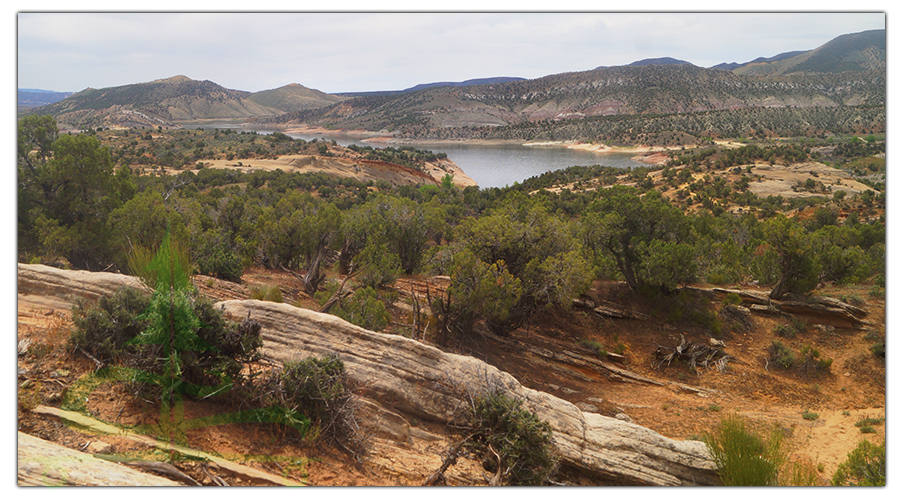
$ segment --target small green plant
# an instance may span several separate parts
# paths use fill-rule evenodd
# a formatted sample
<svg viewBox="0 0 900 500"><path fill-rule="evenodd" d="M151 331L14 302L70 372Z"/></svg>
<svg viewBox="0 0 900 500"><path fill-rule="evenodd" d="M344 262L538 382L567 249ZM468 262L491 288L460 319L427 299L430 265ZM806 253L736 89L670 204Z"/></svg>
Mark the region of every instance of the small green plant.
<svg viewBox="0 0 900 500"><path fill-rule="evenodd" d="M817 376L821 374L830 372L831 366L833 362L832 358L822 359L819 350L809 345L802 346L800 351L801 359L801 366L803 370L809 376Z"/></svg>
<svg viewBox="0 0 900 500"><path fill-rule="evenodd" d="M711 404L710 406L709 404L708 410L713 412L717 412L721 411L722 407L720 405L716 404Z"/></svg>
<svg viewBox="0 0 900 500"><path fill-rule="evenodd" d="M765 438L747 429L744 419L734 415L723 419L714 433L704 434L704 439L716 464L723 483L728 486L775 486L779 484L779 471L786 461L788 455L782 449L783 435L775 429Z"/></svg>
<svg viewBox="0 0 900 500"><path fill-rule="evenodd" d="M796 337L798 332L796 328L792 325L784 324L780 324L775 326L774 330L774 334L779 337L785 338L792 339Z"/></svg>
<svg viewBox="0 0 900 500"><path fill-rule="evenodd" d="M867 426L864 426L860 427L860 432L864 434L871 434L876 432L877 431L873 428L875 427Z"/></svg>
<svg viewBox="0 0 900 500"><path fill-rule="evenodd" d="M879 425L884 422L884 418L878 418L866 417L861 419L854 424L856 427L861 428L867 427L871 428L872 425Z"/></svg>
<svg viewBox="0 0 900 500"><path fill-rule="evenodd" d="M267 285L265 286L251 288L250 299L282 303L283 301L283 297L279 287L272 285Z"/></svg>
<svg viewBox="0 0 900 500"><path fill-rule="evenodd" d="M768 349L770 362L771 361L777 368L785 370L790 369L793 365L796 359L796 355L792 350L779 340L772 340L771 346Z"/></svg>
<svg viewBox="0 0 900 500"><path fill-rule="evenodd" d="M603 358L607 358L607 352L604 346L600 342L590 339L583 339L578 342L582 345L595 353L598 357Z"/></svg>
<svg viewBox="0 0 900 500"><path fill-rule="evenodd" d="M855 449L848 454L847 460L839 465L831 480L833 486L884 486L886 479L886 448L884 443L877 446L863 439Z"/></svg>
<svg viewBox="0 0 900 500"><path fill-rule="evenodd" d="M732 292L727 293L723 302L724 305L741 305L742 301L741 297L736 293Z"/></svg>
<svg viewBox="0 0 900 500"><path fill-rule="evenodd" d="M286 409L289 414L303 415L311 420L314 427L309 435L313 437L324 437L348 451L359 461L364 455L368 446L367 440L360 430L358 418L359 414L359 402L351 389L343 361L336 355L332 354L321 357L312 356L298 361L286 361L281 371L270 373L260 385L259 392L265 394L263 402L268 405Z"/></svg>
<svg viewBox="0 0 900 500"><path fill-rule="evenodd" d="M819 415L816 413L807 410L802 413L801 412L801 417L806 420L814 420L818 419Z"/></svg>

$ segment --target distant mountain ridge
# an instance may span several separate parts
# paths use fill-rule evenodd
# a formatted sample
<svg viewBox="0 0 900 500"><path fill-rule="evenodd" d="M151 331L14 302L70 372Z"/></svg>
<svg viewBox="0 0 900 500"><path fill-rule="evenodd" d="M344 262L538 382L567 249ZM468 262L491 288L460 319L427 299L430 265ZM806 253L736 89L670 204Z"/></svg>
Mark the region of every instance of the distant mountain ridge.
<svg viewBox="0 0 900 500"><path fill-rule="evenodd" d="M182 123L203 120L254 121L257 125L277 127L304 124L339 129L387 130L402 138L470 138L476 129L583 120L606 116L693 113L751 108L824 108L844 106L884 106L886 85L885 29L864 32L840 36L816 49L783 53L769 58L759 58L728 71L723 68L706 69L671 57L646 59L624 66L602 67L592 70L557 74L534 79L499 77L421 84L402 91L328 94L296 84L254 93L227 89L209 81L196 81L182 75L150 82L103 89L88 89L33 111L55 116L59 122L75 128L106 126L151 126L178 127Z"/></svg>
<svg viewBox="0 0 900 500"><path fill-rule="evenodd" d="M62 100L73 94L72 92L60 92L37 89L18 89L17 94L17 106L20 108L31 108L38 107L54 103Z"/></svg>
<svg viewBox="0 0 900 500"><path fill-rule="evenodd" d="M335 94L344 97L357 97L393 95L410 92L414 92L428 88L439 87L458 87L475 85L494 84L525 80L524 78L516 77L489 77L487 78L472 79L459 82L439 82L420 84L414 86L406 89L394 91L349 92Z"/></svg>
<svg viewBox="0 0 900 500"><path fill-rule="evenodd" d="M863 32L839 36L818 48L775 60L753 61L733 70L737 75L774 76L803 73L807 74L818 73L834 73L868 71L882 71L886 69L886 30L872 30Z"/></svg>
<svg viewBox="0 0 900 500"><path fill-rule="evenodd" d="M200 120L245 120L253 117L278 115L292 110L307 109L330 105L344 99L294 84L271 90L254 93L227 89L210 81L197 81L181 75L149 82L102 89L89 88L70 96L63 100L41 107L38 112L52 115L65 126L76 128L107 126L133 127L140 126L175 128L179 123Z"/></svg>
<svg viewBox="0 0 900 500"><path fill-rule="evenodd" d="M659 58L651 58L633 62L628 66L638 66L661 65L683 65L681 64L694 65L687 61L679 60L674 58L668 57L663 57Z"/></svg>

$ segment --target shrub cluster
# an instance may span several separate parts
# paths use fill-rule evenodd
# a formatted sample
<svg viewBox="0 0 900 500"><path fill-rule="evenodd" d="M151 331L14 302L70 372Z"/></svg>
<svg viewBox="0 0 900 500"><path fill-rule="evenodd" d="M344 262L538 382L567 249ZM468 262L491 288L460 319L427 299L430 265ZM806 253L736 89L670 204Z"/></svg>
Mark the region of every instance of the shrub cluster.
<svg viewBox="0 0 900 500"><path fill-rule="evenodd" d="M864 440L860 442L856 448L848 454L847 460L839 465L832 478L832 485L839 486L884 486L886 482L886 444L876 445Z"/></svg>
<svg viewBox="0 0 900 500"><path fill-rule="evenodd" d="M556 469L558 461L554 449L551 426L546 422L541 420L533 413L522 408L522 401L508 396L496 388L474 398L472 407L471 436L468 449L483 458L483 463L497 467L495 452L500 458L499 466L504 473L509 485L543 485Z"/></svg>
<svg viewBox="0 0 900 500"><path fill-rule="evenodd" d="M309 418L313 425L311 437L316 438L323 438L344 449L360 461L365 454L368 446L367 438L360 430L360 425L358 420L359 402L352 392L343 362L337 355L332 354L321 357L311 356L301 360L285 362L282 369L271 372L263 380L258 393L265 394L263 404L281 406L293 414L299 412Z"/></svg>

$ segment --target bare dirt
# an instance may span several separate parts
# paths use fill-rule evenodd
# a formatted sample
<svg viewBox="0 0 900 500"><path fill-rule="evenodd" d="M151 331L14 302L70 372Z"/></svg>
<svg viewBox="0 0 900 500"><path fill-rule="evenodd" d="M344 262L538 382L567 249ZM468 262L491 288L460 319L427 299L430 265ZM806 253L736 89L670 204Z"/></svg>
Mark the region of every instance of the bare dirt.
<svg viewBox="0 0 900 500"><path fill-rule="evenodd" d="M823 485L862 438L879 443L884 439L885 423L875 424L873 434L864 434L854 424L864 417L885 417L885 362L871 353L872 335L884 333L884 300L868 295L871 285L820 288L816 293L862 301L869 324L857 330L810 324L793 339L781 339L796 351L808 344L820 350L822 359L833 358L830 372L817 376L767 367L767 348L775 338L774 325L790 323L791 318L753 315L751 328L727 330L722 337L728 353L735 357L724 370L693 370L681 362L657 367L656 347L677 345L682 335L692 341L707 342L711 335L705 327L673 314L674 298L644 300L633 295L622 283L596 282L591 295L594 301L645 315L646 319L607 319L587 310L543 311L528 325L505 339L481 332L451 342L447 349L480 358L514 375L525 385L566 399L589 411L611 416L624 414L638 424L675 439L697 439L714 428L723 417L738 413L763 432L778 427L786 432L793 458L817 468ZM345 453L323 444L286 440L282 429L260 424L230 424L191 430L187 434L188 445L270 473L314 485L417 485L441 464L433 460L419 463L399 449L379 442L367 467L356 467ZM65 342L72 327L69 312L36 302L19 300L18 339L32 342L26 354L20 356L18 430L77 449L84 449L99 438L62 423L58 420L23 409L36 404L58 406L63 394L82 376L96 367L83 356L66 351ZM195 285L214 300L249 297L254 287L277 284L287 302L314 309L318 305L299 290L299 283L290 273L250 268L240 285L206 277L195 277ZM102 385L90 394L87 409L95 417L120 424L152 424L159 414L154 405L136 399L117 385ZM584 343L589 339L625 356L621 368L651 379L658 384L633 383L546 356L548 352L567 352L585 356L597 356ZM402 292L418 281L411 277L398 283L394 322L385 334L411 334ZM213 403L185 402L185 418L216 414L228 410ZM182 471L202 482L208 480L199 463L184 462ZM100 438L118 452L135 451L134 444L115 438ZM259 483L219 471L225 481L236 486ZM716 312L722 304L700 300L693 306ZM477 472L478 464L463 464L469 477L488 477ZM445 447L446 441L429 445Z"/></svg>
<svg viewBox="0 0 900 500"><path fill-rule="evenodd" d="M362 160L356 152L332 145L333 150L341 151L340 156L332 157L309 155L284 155L275 159L259 158L239 160L216 159L205 162L205 168L223 168L247 172L258 170L273 170L280 169L286 172L319 173L351 178L364 182L369 181L384 181L397 185L416 185L424 183L438 184L446 174L453 175L453 184L461 189L478 184L466 175L462 169L452 161L446 159L425 163L421 171L390 163Z"/></svg>

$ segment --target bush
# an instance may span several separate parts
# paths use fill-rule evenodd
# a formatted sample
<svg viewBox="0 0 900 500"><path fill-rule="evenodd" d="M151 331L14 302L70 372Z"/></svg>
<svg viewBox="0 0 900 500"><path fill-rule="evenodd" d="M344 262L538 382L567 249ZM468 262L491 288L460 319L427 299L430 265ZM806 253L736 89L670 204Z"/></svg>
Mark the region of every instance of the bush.
<svg viewBox="0 0 900 500"><path fill-rule="evenodd" d="M809 345L803 345L800 351L802 361L801 366L804 372L809 376L817 376L821 374L830 372L831 366L833 362L832 358L824 359L820 358L820 352L815 348Z"/></svg>
<svg viewBox="0 0 900 500"><path fill-rule="evenodd" d="M138 318L149 305L149 297L137 289L125 287L108 297L101 297L96 304L89 305L80 300L73 308L72 317L75 328L68 341L70 350L83 349L104 364L124 362L127 355L134 355L136 348L127 344L146 327L147 320Z"/></svg>
<svg viewBox="0 0 900 500"><path fill-rule="evenodd" d="M269 301L279 303L283 303L283 297L279 287L272 285L257 287L252 288L250 298L256 300Z"/></svg>
<svg viewBox="0 0 900 500"><path fill-rule="evenodd" d="M474 398L472 406L472 432L470 450L476 452L484 458L483 462L496 466L496 458L491 450L500 456L500 466L505 472L509 485L543 485L556 469L557 459L553 446L552 431L548 423L540 420L535 414L522 408L522 401L508 396L498 389L494 389Z"/></svg>
<svg viewBox="0 0 900 500"><path fill-rule="evenodd" d="M588 339L583 339L579 341L581 345L592 351L596 355L601 358L606 358L608 353L604 346L599 342L594 340Z"/></svg>
<svg viewBox="0 0 900 500"><path fill-rule="evenodd" d="M207 276L211 276L240 284L243 271L243 263L241 257L225 244L221 242L208 241L195 252L194 258L198 268L199 273Z"/></svg>
<svg viewBox="0 0 900 500"><path fill-rule="evenodd" d="M748 430L743 420L736 415L722 419L715 433L705 435L704 439L712 455L724 484L728 486L775 486L779 484L779 471L786 462L788 456L782 449L782 433L774 429L766 440L759 435Z"/></svg>
<svg viewBox="0 0 900 500"><path fill-rule="evenodd" d="M270 374L268 378L261 386L261 392L268 394L266 404L278 405L291 411L301 413L310 419L314 426L313 436L323 437L351 453L358 460L366 453L367 443L365 437L361 432L357 418L359 403L351 391L343 362L337 355L332 354L321 357L309 357L302 360L285 362L281 371Z"/></svg>
<svg viewBox="0 0 900 500"><path fill-rule="evenodd" d="M142 390L148 383L159 388L171 399L176 391L199 397L245 381L242 371L244 365L257 360L262 343L259 323L248 319L239 324L226 320L208 299L200 295L190 282L190 265L182 248L172 242L167 235L158 252L138 273L144 282L155 284L156 289L149 298L136 290L125 287L109 298L101 298L95 306L89 308L79 303L73 310L73 318L76 328L69 340L69 345L83 349L104 364L114 363L138 369L140 374L136 380Z"/></svg>
<svg viewBox="0 0 900 500"><path fill-rule="evenodd" d="M797 329L792 325L780 324L775 326L774 330L774 334L779 337L791 339L795 338L797 335Z"/></svg>
<svg viewBox="0 0 900 500"><path fill-rule="evenodd" d="M363 328L377 332L381 331L390 323L390 316L385 305L378 297L376 290L366 287L355 291L349 298L342 299L339 304L331 309L331 313L347 321ZM318 295L323 303L330 297L331 293Z"/></svg>
<svg viewBox="0 0 900 500"><path fill-rule="evenodd" d="M786 370L792 367L796 359L796 355L792 350L779 340L773 340L772 343L768 349L770 360L778 368Z"/></svg>
<svg viewBox="0 0 900 500"><path fill-rule="evenodd" d="M874 445L867 441L861 441L857 447L848 454L847 460L839 465L832 478L832 485L839 486L885 486L886 476L886 448L884 442L879 446Z"/></svg>

